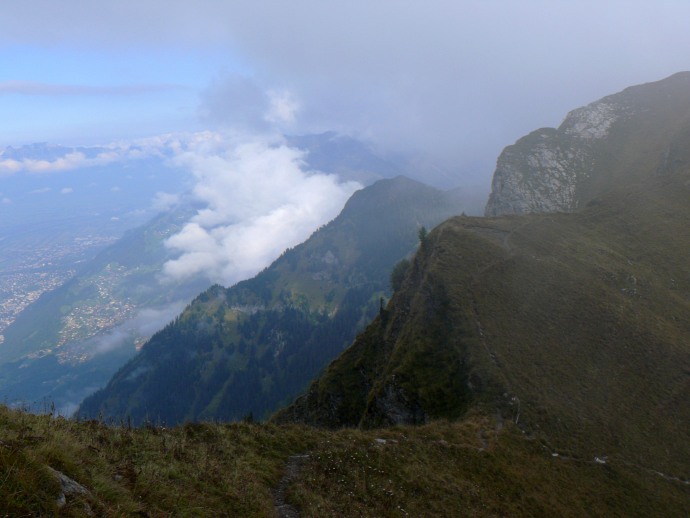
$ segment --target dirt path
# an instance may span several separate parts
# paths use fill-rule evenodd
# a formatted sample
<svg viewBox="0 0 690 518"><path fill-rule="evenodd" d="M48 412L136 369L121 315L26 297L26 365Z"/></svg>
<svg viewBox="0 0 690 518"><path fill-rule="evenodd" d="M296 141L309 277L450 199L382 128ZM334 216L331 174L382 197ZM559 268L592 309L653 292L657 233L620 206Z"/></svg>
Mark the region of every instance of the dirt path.
<svg viewBox="0 0 690 518"><path fill-rule="evenodd" d="M302 463L306 461L310 456L306 454L294 455L289 457L285 468L283 476L277 486L272 492L276 518L299 518L299 512L292 505L285 503L286 490L289 484L298 476Z"/></svg>

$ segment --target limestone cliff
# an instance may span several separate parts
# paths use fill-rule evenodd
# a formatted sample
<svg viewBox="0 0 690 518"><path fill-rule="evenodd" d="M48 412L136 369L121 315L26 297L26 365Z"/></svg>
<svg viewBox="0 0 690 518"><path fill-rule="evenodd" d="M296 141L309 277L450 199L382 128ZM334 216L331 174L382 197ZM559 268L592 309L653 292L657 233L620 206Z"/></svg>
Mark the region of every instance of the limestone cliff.
<svg viewBox="0 0 690 518"><path fill-rule="evenodd" d="M485 210L485 216L549 212L572 212L621 183L666 168L674 141L689 128L690 116L690 73L683 72L658 82L632 87L570 112L558 128L541 128L520 139L513 145L506 147L499 157L492 183L492 191Z"/></svg>

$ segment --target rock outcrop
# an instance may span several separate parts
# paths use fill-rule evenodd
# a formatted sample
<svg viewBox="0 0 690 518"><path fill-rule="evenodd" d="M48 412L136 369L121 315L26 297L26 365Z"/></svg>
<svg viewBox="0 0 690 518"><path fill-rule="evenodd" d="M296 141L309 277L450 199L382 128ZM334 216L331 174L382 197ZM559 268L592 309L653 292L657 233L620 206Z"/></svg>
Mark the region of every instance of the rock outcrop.
<svg viewBox="0 0 690 518"><path fill-rule="evenodd" d="M63 508L67 503L68 498L75 498L81 496L91 496L90 492L82 485L63 473L50 467L46 467L49 471L60 483L61 491L57 498L56 503L58 508ZM83 506L82 511L84 516L94 516L87 502L83 502Z"/></svg>
<svg viewBox="0 0 690 518"><path fill-rule="evenodd" d="M658 82L632 87L570 112L559 127L538 129L504 149L498 159L492 183L492 191L485 209L485 216L516 214L575 211L620 183L655 169L664 169L676 135L687 131L690 114L690 73L683 72Z"/></svg>

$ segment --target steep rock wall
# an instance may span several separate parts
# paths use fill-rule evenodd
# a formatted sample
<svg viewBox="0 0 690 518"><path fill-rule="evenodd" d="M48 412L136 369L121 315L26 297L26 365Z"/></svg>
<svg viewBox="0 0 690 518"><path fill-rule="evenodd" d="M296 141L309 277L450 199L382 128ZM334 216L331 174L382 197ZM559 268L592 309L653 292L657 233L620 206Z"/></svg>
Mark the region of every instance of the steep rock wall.
<svg viewBox="0 0 690 518"><path fill-rule="evenodd" d="M690 117L690 73L683 72L658 82L632 87L570 112L559 127L538 129L504 149L498 159L492 182L492 191L485 209L485 216L553 212L571 212L622 183L660 169L671 149L674 136L688 128Z"/></svg>

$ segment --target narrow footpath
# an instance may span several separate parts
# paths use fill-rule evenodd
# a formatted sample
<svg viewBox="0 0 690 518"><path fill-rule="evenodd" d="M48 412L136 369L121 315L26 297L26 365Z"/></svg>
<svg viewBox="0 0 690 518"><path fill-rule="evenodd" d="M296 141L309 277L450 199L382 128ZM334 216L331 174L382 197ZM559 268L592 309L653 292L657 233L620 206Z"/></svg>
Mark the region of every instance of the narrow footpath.
<svg viewBox="0 0 690 518"><path fill-rule="evenodd" d="M299 518L299 513L296 508L285 502L286 490L289 485L299 474L301 464L309 458L308 454L292 455L288 459L283 476L278 485L272 492L276 518Z"/></svg>

